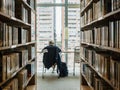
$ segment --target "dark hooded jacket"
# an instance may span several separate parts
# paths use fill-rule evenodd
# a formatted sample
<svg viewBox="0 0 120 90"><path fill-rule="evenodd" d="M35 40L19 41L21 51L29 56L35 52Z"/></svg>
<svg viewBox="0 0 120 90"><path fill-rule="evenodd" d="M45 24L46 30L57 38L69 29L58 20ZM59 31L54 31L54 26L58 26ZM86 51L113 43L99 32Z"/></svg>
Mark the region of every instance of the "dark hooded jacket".
<svg viewBox="0 0 120 90"><path fill-rule="evenodd" d="M56 46L50 45L48 46L47 46L42 50L44 54L43 55L43 63L45 67L45 68L49 69L50 67L56 63L58 67L58 70L60 68L61 60L59 53L61 52L61 49Z"/></svg>

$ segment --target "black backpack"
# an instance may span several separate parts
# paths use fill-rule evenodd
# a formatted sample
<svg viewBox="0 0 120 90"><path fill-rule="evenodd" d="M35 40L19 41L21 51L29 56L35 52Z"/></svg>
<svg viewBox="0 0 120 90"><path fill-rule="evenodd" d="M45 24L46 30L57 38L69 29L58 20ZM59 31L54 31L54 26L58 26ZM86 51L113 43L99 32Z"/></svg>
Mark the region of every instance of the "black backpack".
<svg viewBox="0 0 120 90"><path fill-rule="evenodd" d="M67 66L65 62L61 62L61 65L59 77L64 77L68 76L68 70Z"/></svg>

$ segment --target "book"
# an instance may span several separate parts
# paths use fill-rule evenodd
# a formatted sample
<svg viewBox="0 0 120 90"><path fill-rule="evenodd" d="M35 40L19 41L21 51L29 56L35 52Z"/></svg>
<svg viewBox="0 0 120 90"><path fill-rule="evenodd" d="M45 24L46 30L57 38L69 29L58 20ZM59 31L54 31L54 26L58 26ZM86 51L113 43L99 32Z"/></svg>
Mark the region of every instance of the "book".
<svg viewBox="0 0 120 90"><path fill-rule="evenodd" d="M25 49L18 51L19 53L19 67L22 67L26 65L28 61L28 50L23 50Z"/></svg>
<svg viewBox="0 0 120 90"><path fill-rule="evenodd" d="M6 61L7 59L7 78L10 78L11 74L11 67L10 63L11 65L10 61L11 63L10 59L11 59L9 55L7 55L6 59L7 57Z"/></svg>
<svg viewBox="0 0 120 90"><path fill-rule="evenodd" d="M6 55L2 56L1 57L2 53L0 56L0 72L1 70L0 75L0 82L2 82L6 80L7 78L7 56Z"/></svg>
<svg viewBox="0 0 120 90"><path fill-rule="evenodd" d="M28 79L27 76L27 71L28 70L24 69L23 70L19 72L17 76L19 84L18 85L19 90L24 90L25 86L26 86L27 80Z"/></svg>
<svg viewBox="0 0 120 90"><path fill-rule="evenodd" d="M36 86L34 85L28 85L26 88L26 90L36 90Z"/></svg>
<svg viewBox="0 0 120 90"><path fill-rule="evenodd" d="M0 20L0 47L4 46L3 45L3 24Z"/></svg>
<svg viewBox="0 0 120 90"><path fill-rule="evenodd" d="M0 0L0 10L1 12L6 13L6 8L7 10L6 5L6 0Z"/></svg>
<svg viewBox="0 0 120 90"><path fill-rule="evenodd" d="M35 62L33 60L31 63L26 66L27 72L28 77L30 77L35 74Z"/></svg>
<svg viewBox="0 0 120 90"><path fill-rule="evenodd" d="M9 30L8 33L9 33L8 37L9 35L9 45L7 46L12 46L12 26L8 26Z"/></svg>
<svg viewBox="0 0 120 90"><path fill-rule="evenodd" d="M19 42L17 43L21 44L25 44L27 41L27 30L23 29L24 28L19 28L18 32L18 34L19 32L18 39Z"/></svg>
<svg viewBox="0 0 120 90"><path fill-rule="evenodd" d="M18 43L19 38L18 40L18 32L19 34L18 29L17 27L12 27L12 45L17 45Z"/></svg>

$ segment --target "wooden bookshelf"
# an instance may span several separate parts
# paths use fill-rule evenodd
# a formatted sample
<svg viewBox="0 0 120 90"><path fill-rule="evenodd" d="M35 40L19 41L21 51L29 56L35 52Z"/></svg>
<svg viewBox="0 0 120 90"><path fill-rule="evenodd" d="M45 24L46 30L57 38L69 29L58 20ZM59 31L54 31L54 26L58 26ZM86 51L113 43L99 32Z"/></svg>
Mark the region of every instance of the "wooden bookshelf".
<svg viewBox="0 0 120 90"><path fill-rule="evenodd" d="M81 13L81 48L80 50L81 54L80 53L81 61L81 82L85 82L80 84L82 85L80 86L85 86L89 87L87 90L91 90L91 85L93 89L94 90L120 90L120 60L119 62L120 54L120 16L120 7L119 0L80 0L82 6ZM86 90L87 89L85 89L81 87L82 90ZM94 86L93 84L94 81Z"/></svg>
<svg viewBox="0 0 120 90"><path fill-rule="evenodd" d="M29 85L34 86L36 86L36 45L36 40L35 36L36 32L36 0L0 0L0 90L26 90L26 89ZM31 77L28 77L28 71L31 72ZM29 68L28 69L28 64L31 67ZM34 90L36 90L36 87L34 87Z"/></svg>

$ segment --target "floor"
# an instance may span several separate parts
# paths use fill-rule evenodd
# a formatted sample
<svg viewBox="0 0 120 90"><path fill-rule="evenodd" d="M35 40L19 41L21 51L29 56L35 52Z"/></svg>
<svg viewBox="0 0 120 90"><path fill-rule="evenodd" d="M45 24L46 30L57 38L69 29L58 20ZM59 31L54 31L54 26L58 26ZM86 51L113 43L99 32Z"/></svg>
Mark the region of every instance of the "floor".
<svg viewBox="0 0 120 90"><path fill-rule="evenodd" d="M70 69L69 67L69 72L68 77L60 78L58 78L58 76L56 72L52 73L52 70L51 69L46 71L45 76L44 74L44 79L41 77L42 73L38 73L37 76L37 90L80 90L80 74L79 70L80 72L79 68L76 69L75 76L73 76L73 69L72 68Z"/></svg>

